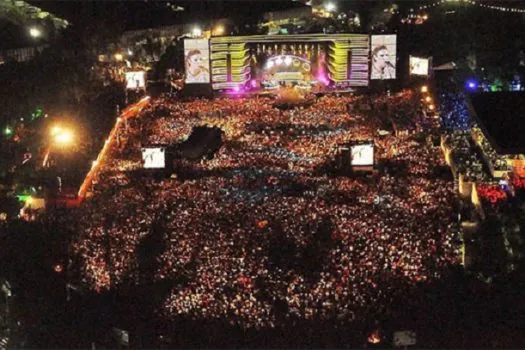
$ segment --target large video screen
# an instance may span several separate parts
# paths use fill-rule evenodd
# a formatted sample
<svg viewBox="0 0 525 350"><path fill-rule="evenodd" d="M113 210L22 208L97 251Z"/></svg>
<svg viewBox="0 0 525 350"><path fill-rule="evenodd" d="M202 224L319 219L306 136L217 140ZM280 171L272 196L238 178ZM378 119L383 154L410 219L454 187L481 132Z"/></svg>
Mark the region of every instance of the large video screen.
<svg viewBox="0 0 525 350"><path fill-rule="evenodd" d="M209 52L209 45L207 39L187 39L184 41L185 63L185 83L189 84L202 83L210 83Z"/></svg>
<svg viewBox="0 0 525 350"><path fill-rule="evenodd" d="M429 59L427 58L422 58L411 56L409 58L410 74L412 75L427 76L429 75Z"/></svg>
<svg viewBox="0 0 525 350"><path fill-rule="evenodd" d="M327 43L281 43L277 44L254 44L250 45L252 50L251 63L251 77L261 84L263 88L269 89L276 88L282 85L290 84L302 86L306 87L325 86L330 83L327 63L328 47Z"/></svg>
<svg viewBox="0 0 525 350"><path fill-rule="evenodd" d="M125 73L126 83L127 81L126 88L129 89L145 89L145 72L143 71L139 71L135 72L127 72Z"/></svg>
<svg viewBox="0 0 525 350"><path fill-rule="evenodd" d="M397 36L395 35L371 35L371 73L370 80L381 80L396 79L396 62L397 40Z"/></svg>
<svg viewBox="0 0 525 350"><path fill-rule="evenodd" d="M144 164L144 169L161 169L165 168L165 149L161 147L148 147L146 148L142 148L142 157Z"/></svg>
<svg viewBox="0 0 525 350"><path fill-rule="evenodd" d="M368 144L355 145L351 147L351 166L369 166L374 165L374 147L372 143Z"/></svg>

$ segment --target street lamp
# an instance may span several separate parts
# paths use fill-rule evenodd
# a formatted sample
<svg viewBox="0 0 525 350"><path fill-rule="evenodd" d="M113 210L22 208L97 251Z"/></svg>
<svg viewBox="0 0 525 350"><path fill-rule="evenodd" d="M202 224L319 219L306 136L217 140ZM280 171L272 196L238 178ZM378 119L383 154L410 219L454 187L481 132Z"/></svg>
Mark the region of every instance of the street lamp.
<svg viewBox="0 0 525 350"><path fill-rule="evenodd" d="M55 136L55 143L59 144L57 145L65 146L70 145L73 141L74 137L72 132L69 130L64 130Z"/></svg>
<svg viewBox="0 0 525 350"><path fill-rule="evenodd" d="M225 30L224 26L222 25L217 25L214 30L214 35L219 36L224 34Z"/></svg>
<svg viewBox="0 0 525 350"><path fill-rule="evenodd" d="M117 62L118 61L122 61L123 59L123 55L120 53L116 53L114 56Z"/></svg>
<svg viewBox="0 0 525 350"><path fill-rule="evenodd" d="M29 30L29 33L32 38L39 38L42 34L41 30L35 27L31 27Z"/></svg>
<svg viewBox="0 0 525 350"><path fill-rule="evenodd" d="M202 35L202 31L201 28L197 27L194 27L192 31L192 35L195 37L200 37Z"/></svg>
<svg viewBox="0 0 525 350"><path fill-rule="evenodd" d="M72 130L61 127L61 126L56 125L51 128L50 132L52 139L52 143L59 146L68 146L72 144L74 140L74 135L72 131Z"/></svg>
<svg viewBox="0 0 525 350"><path fill-rule="evenodd" d="M325 4L325 10L329 12L334 12L336 9L336 5L332 2L330 2Z"/></svg>

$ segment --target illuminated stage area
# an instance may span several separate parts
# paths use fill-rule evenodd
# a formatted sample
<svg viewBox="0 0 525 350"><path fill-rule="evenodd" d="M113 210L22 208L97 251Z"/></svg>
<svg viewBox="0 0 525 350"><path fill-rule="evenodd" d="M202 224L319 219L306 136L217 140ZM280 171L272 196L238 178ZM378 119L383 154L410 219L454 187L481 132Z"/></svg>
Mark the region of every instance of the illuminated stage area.
<svg viewBox="0 0 525 350"><path fill-rule="evenodd" d="M445 266L459 264L460 257L451 226L458 219L453 208L455 197L453 180L436 175L435 170L445 164L442 153L420 137L381 129L390 122L386 113L372 112L365 105L390 106L391 114L403 116L395 121L408 129L435 130L417 113L420 100L417 94L406 92L390 96L322 96L307 108L280 110L273 107L276 99L267 97L202 99L184 102L156 98L136 117L120 125L122 144L109 146L105 161L101 163L92 195L78 211L79 234L74 239L72 251L82 266L82 278L88 288L99 291L161 286L164 293L155 300L155 317L166 329L156 331L172 334L180 317L197 322L217 322L242 329L270 329L324 321L351 326L368 325L416 287L439 279ZM200 127L213 128L217 142L212 154L203 152L171 161L164 157L161 146L193 144L191 135ZM155 178L150 173L172 162L174 172L172 177ZM341 161L350 165L350 173L338 174L337 154L340 149L346 152ZM374 166L375 172L353 172L353 167ZM412 298L412 307L420 299ZM348 104L357 106L349 112Z"/></svg>
<svg viewBox="0 0 525 350"><path fill-rule="evenodd" d="M369 36L358 34L340 34L332 35L316 34L312 35L261 36L227 37L214 38L210 39L210 52L211 82L214 90L231 90L235 91L266 90L276 89L282 86L296 86L300 88L315 91L326 91L334 88L368 86L368 62Z"/></svg>

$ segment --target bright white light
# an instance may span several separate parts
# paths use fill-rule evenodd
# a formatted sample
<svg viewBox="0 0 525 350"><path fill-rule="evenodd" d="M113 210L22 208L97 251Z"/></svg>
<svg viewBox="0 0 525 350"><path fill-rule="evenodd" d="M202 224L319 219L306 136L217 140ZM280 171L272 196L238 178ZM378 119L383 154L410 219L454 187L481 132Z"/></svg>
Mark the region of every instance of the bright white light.
<svg viewBox="0 0 525 350"><path fill-rule="evenodd" d="M292 58L290 56L286 56L284 60L285 64L288 66L290 66L292 62Z"/></svg>
<svg viewBox="0 0 525 350"><path fill-rule="evenodd" d="M266 67L268 69L272 68L274 66L274 62L270 60L270 61L267 62Z"/></svg>
<svg viewBox="0 0 525 350"><path fill-rule="evenodd" d="M276 60L276 64L279 65L283 63L283 59L280 57L279 56Z"/></svg>
<svg viewBox="0 0 525 350"><path fill-rule="evenodd" d="M29 33L31 37L36 38L40 37L42 34L42 32L37 28L33 27L29 29Z"/></svg>
<svg viewBox="0 0 525 350"><path fill-rule="evenodd" d="M202 34L202 30L198 27L194 27L192 31L192 35L195 37L200 37Z"/></svg>
<svg viewBox="0 0 525 350"><path fill-rule="evenodd" d="M133 51L130 49L127 50L128 55L133 55Z"/></svg>
<svg viewBox="0 0 525 350"><path fill-rule="evenodd" d="M336 10L336 5L334 3L330 2L326 4L325 3L325 7L326 11L332 12Z"/></svg>

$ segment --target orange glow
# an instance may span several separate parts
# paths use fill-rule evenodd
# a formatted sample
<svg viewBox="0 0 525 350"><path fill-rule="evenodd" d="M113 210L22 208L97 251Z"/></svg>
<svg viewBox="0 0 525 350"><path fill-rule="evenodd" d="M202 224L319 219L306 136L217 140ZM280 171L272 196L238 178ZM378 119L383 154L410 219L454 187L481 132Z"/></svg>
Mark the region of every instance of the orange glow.
<svg viewBox="0 0 525 350"><path fill-rule="evenodd" d="M381 342L381 339L379 335L377 330L369 334L368 339L367 339L369 343L373 344L377 344Z"/></svg>
<svg viewBox="0 0 525 350"><path fill-rule="evenodd" d="M421 87L421 92L424 93L428 92L428 87L425 85Z"/></svg>

